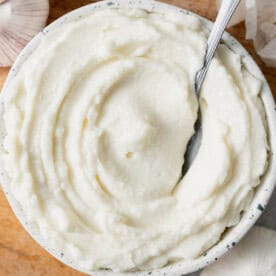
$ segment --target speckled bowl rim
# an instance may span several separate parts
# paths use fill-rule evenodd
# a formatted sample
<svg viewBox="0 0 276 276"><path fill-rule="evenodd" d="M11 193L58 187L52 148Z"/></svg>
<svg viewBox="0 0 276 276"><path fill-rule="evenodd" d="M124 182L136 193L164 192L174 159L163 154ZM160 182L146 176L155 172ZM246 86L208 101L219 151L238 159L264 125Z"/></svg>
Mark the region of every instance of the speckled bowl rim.
<svg viewBox="0 0 276 276"><path fill-rule="evenodd" d="M229 34L226 32L223 38L225 44L235 52L241 55L243 59L243 64L247 67L250 72L263 81L263 86L261 95L265 108L268 125L268 134L271 152L269 166L260 186L256 190L254 197L249 209L245 211L239 223L234 227L228 230L221 240L207 251L204 255L192 260L183 260L152 271L142 271L122 273L116 273L109 270L89 271L84 270L61 253L51 248L47 248L47 242L40 238L33 225L29 225L24 216L23 210L15 199L10 191L9 180L3 168L0 168L0 179L6 196L15 214L28 233L44 248L52 255L65 264L79 271L96 276L112 276L117 275L132 276L153 275L151 276L168 275L175 276L194 272L213 262L230 250L248 231L252 227L259 217L267 204L272 193L276 182L276 162L275 158L276 144L276 110L274 100L271 91L265 78L258 66L241 44ZM38 45L43 36L67 22L75 20L84 16L92 14L95 10L107 8L140 8L152 12L166 13L169 12L189 14L198 17L203 22L204 26L210 29L212 25L212 22L192 12L179 8L175 6L151 0L134 0L130 1L124 0L108 0L95 3L82 7L63 16L48 26L35 37L24 49L18 57L11 69L0 96L1 112L3 112L3 101L6 89L9 84L19 71L21 66L32 53ZM0 126L0 143L3 139L3 126Z"/></svg>

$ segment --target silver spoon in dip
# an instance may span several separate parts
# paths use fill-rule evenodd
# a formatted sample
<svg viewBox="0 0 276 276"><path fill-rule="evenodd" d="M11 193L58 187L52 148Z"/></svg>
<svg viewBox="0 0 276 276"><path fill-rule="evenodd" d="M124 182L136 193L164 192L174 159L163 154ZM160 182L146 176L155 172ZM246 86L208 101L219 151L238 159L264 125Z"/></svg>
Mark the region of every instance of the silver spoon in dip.
<svg viewBox="0 0 276 276"><path fill-rule="evenodd" d="M204 79L208 70L210 64L217 48L219 44L223 34L228 23L235 11L241 0L223 0L219 9L217 17L214 24L207 41L207 47L202 67L196 74L195 79L194 90L199 103L200 100L200 90ZM182 177L186 174L197 154L201 143L202 134L201 123L201 116L200 103L199 105L198 112L198 116L196 121L194 127L195 132L189 141L187 147L184 157L184 163L182 169Z"/></svg>

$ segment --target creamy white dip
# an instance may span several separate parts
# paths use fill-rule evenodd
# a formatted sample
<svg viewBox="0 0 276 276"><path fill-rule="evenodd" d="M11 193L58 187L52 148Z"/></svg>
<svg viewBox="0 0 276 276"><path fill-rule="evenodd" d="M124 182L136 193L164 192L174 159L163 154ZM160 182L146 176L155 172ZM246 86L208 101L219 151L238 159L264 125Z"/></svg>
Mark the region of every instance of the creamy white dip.
<svg viewBox="0 0 276 276"><path fill-rule="evenodd" d="M1 159L10 178L10 186L13 194L22 207L28 221L36 225L40 236L47 241L48 246L62 252L85 270L109 268L115 271L156 268L178 260L196 258L217 242L226 228L238 223L241 211L247 208L266 166L268 145L267 141L263 106L259 97L261 83L242 66L241 57L222 44L213 61L202 88L201 101L203 136L198 155L184 178L180 180L184 154L197 116L197 101L193 91L193 84L196 71L201 67L206 46L206 37L198 19L190 15L148 13L141 10L114 10L108 9L95 12L91 15L63 25L45 36L8 87L4 99L4 121L6 133Z"/></svg>

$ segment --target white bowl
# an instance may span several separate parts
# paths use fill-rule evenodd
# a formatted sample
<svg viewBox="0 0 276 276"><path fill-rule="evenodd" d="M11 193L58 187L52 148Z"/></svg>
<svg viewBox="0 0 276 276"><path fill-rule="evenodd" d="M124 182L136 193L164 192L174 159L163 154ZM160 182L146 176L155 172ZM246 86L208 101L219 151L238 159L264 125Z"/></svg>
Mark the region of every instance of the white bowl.
<svg viewBox="0 0 276 276"><path fill-rule="evenodd" d="M250 72L263 81L263 86L261 95L266 113L268 125L268 136L270 144L270 158L268 170L262 180L262 182L257 189L253 200L250 207L242 216L241 220L236 226L229 229L227 231L216 245L209 249L204 255L189 261L184 260L179 262L168 265L162 268L151 271L145 271L122 273L126 276L128 275L135 276L150 275L154 276L165 275L170 275L175 276L193 272L202 268L216 260L223 255L234 246L243 237L259 218L271 195L276 182L276 161L275 157L276 147L276 113L274 100L272 94L265 78L254 61L245 49L229 34L225 33L223 39L225 44L235 52L242 56L244 64ZM212 22L189 11L178 8L174 6L150 0L133 0L129 1L123 0L108 0L85 6L67 14L57 20L51 24L36 36L21 53L11 69L0 97L1 106L6 93L6 88L16 75L21 66L39 44L41 37L46 35L54 29L65 23L88 15L92 15L95 10L107 8L141 8L150 11L156 11L160 13L172 12L177 13L187 13L199 17L207 29L212 28ZM29 225L24 216L24 212L10 191L9 180L2 167L0 169L1 181L4 191L11 206L18 219L33 238L51 254L65 264L85 273L92 273L82 269L76 264L54 249L47 247L47 241L43 241L39 236L34 225ZM119 275L108 270L94 271L93 276L110 276ZM3 139L3 135L4 131L0 126L0 143Z"/></svg>

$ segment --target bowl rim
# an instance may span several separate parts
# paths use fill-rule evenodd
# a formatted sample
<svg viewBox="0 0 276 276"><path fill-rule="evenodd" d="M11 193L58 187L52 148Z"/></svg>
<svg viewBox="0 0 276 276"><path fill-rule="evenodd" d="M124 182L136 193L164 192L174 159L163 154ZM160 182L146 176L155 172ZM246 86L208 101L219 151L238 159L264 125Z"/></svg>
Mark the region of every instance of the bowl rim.
<svg viewBox="0 0 276 276"><path fill-rule="evenodd" d="M204 254L193 260L184 260L170 264L162 268L145 271L139 271L122 273L118 273L107 270L88 271L81 268L71 260L54 249L47 247L47 242L41 239L35 231L33 226L29 225L24 216L23 211L19 204L12 195L9 186L9 180L2 166L0 169L0 175L1 185L11 207L17 218L26 230L36 242L53 256L63 263L79 271L97 276L107 276L122 275L126 276L159 275L178 275L191 273L203 268L215 261L226 253L238 243L255 223L261 214L270 199L276 183L276 159L275 155L276 149L276 109L273 96L268 84L263 74L257 64L241 44L233 37L229 33L225 32L223 36L223 43L236 53L240 54L243 64L249 71L263 82L261 96L265 109L268 128L268 138L270 146L270 156L269 165L261 184L257 188L249 209L244 212L238 224L230 229L222 239L221 239ZM84 6L70 12L57 19L45 28L30 41L20 54L11 68L4 86L0 95L1 109L1 113L3 113L3 102L5 95L6 88L16 75L22 65L29 57L39 44L43 36L62 25L88 15L93 15L94 11L101 9L109 9L120 8L125 9L136 8L143 9L150 12L165 13L182 13L194 16L200 19L201 23L209 30L212 26L213 22L197 14L182 8L169 4L158 2L154 0L105 0ZM3 134L3 129L0 129Z"/></svg>

